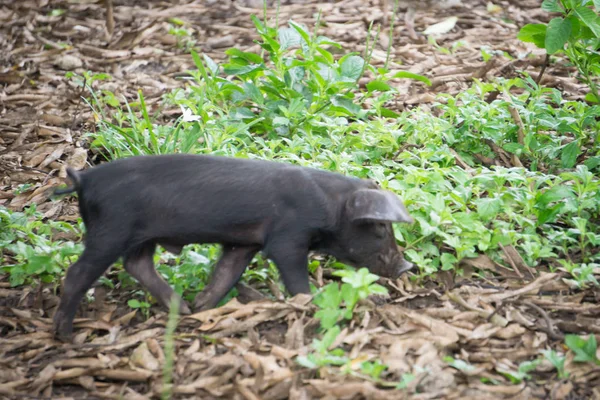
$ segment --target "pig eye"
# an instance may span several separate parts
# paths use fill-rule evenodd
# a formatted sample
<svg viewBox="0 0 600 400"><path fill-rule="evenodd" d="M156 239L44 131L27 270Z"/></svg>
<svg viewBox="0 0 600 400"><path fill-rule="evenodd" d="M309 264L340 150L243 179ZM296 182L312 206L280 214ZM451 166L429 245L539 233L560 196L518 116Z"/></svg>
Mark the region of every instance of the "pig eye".
<svg viewBox="0 0 600 400"><path fill-rule="evenodd" d="M374 227L376 237L383 238L385 237L387 232L386 227L386 225L382 223L376 223Z"/></svg>

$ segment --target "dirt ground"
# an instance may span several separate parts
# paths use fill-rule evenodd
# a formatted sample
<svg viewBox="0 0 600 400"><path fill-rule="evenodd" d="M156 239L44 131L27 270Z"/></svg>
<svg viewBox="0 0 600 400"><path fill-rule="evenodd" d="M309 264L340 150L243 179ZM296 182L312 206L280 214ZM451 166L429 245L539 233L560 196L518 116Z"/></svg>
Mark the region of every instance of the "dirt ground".
<svg viewBox="0 0 600 400"><path fill-rule="evenodd" d="M521 363L539 356L539 350L550 348L564 352L565 334L600 334L600 294L596 291L571 291L560 274L530 270L512 247L505 248L505 267L484 256L464 263L465 277L442 273L438 279L416 287L407 277L386 283L392 297L382 302L376 299L361 304L359 315L335 342L356 359L356 369L342 376L325 367L317 372L301 368L293 359L307 352L318 326L309 297L301 296L277 302L265 300L245 304L235 299L223 307L182 318L176 332L172 391L175 398L292 399L326 398L503 399L577 399L600 398L600 368L575 362L570 354L564 364L571 377L562 381L546 360L524 382L512 383L501 371L517 371ZM96 162L84 133L94 130L93 115L81 97L90 95L64 76L67 71L109 72L112 80L95 83L95 90L107 89L132 101L141 89L151 110L156 111L163 93L185 84L185 71L194 67L191 57L168 33L168 18L177 17L194 29L195 48L220 61L226 49L235 46L246 51L258 51L250 14L263 15L253 1L181 1L83 0L79 1L3 0L0 9L0 206L19 211L33 203L49 219L74 221L78 214L74 200L50 201L48 189L64 183L66 164L80 169ZM51 318L58 300L50 287L10 287L7 277L0 276L0 398L159 399L163 384L165 311L153 307L148 318L127 307L127 292L97 288L94 302L81 308L76 326L76 344L62 344L51 339ZM483 0L463 0L461 5L447 10L429 6L416 9L415 25L417 32L452 15L458 17L456 28L438 38L439 46L449 47L458 40L465 42L448 55L434 49L423 36L413 41L404 26L404 8L397 15L391 68L424 74L433 79L430 87L406 79L395 82L403 94L392 109L432 104L435 93L460 93L475 79L517 76L519 69L537 75L544 62L544 54L515 39L521 25L550 20L540 9L541 1L495 1L496 9ZM341 43L346 51L363 51L369 22L385 23L373 63L383 66L392 1L345 0L341 1L282 1L279 20L284 25L289 18L312 27L319 8L325 25L319 32ZM567 98L580 99L584 92L563 62L548 68L540 83L561 90ZM378 359L389 366L381 384L357 377L361 361ZM447 355L468 362L473 368L453 369L444 359ZM476 268L492 271L498 278L485 280L468 273ZM481 58L482 45L509 55L499 54L486 62ZM401 390L393 388L407 373L416 376ZM178 115L180 109L162 110L165 120ZM329 278L328 271L318 270L317 283ZM53 9L67 10L61 15L50 14Z"/></svg>

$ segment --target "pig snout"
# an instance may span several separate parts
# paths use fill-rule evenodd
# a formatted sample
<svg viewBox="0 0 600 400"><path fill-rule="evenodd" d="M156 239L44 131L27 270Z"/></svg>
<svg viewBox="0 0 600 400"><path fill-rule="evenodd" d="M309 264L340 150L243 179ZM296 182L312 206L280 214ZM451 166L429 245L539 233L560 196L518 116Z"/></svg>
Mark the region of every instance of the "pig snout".
<svg viewBox="0 0 600 400"><path fill-rule="evenodd" d="M382 255L378 258L379 264L373 268L372 271L382 277L393 279L397 279L399 277L404 273L414 268L414 264L404 259L401 252L392 251L394 252Z"/></svg>

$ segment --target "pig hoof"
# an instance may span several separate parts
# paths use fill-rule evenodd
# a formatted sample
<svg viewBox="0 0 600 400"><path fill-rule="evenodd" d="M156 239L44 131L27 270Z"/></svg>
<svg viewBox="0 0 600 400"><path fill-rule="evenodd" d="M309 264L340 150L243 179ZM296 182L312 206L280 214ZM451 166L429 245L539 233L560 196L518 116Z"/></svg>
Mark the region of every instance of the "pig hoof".
<svg viewBox="0 0 600 400"><path fill-rule="evenodd" d="M188 305L184 302L183 301L180 305L180 308L179 313L182 315L190 315L191 313L191 311Z"/></svg>
<svg viewBox="0 0 600 400"><path fill-rule="evenodd" d="M54 318L52 331L54 339L67 343L72 341L72 333L73 329L72 324L67 323L61 316L61 314L57 314Z"/></svg>
<svg viewBox="0 0 600 400"><path fill-rule="evenodd" d="M199 312L207 310L213 308L208 300L205 296L198 295L195 299L194 302L193 306L194 312Z"/></svg>

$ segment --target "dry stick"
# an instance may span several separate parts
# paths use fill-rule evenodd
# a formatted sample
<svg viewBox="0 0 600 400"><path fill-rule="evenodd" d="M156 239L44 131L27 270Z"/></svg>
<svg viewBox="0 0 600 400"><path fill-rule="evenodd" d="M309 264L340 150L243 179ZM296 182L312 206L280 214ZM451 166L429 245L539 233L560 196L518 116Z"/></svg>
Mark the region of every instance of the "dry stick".
<svg viewBox="0 0 600 400"><path fill-rule="evenodd" d="M523 278L523 276L521 272L519 270L509 254L508 253L505 248L500 242L499 245L502 250L505 254L508 261L515 273L521 278Z"/></svg>
<svg viewBox="0 0 600 400"><path fill-rule="evenodd" d="M554 330L554 325L551 320L547 313L542 308L535 304L527 300L521 302L523 304L533 309L539 313L546 322L546 326L539 325L541 330L547 334L553 339L562 341L564 339L564 335L561 333L556 333Z"/></svg>
<svg viewBox="0 0 600 400"><path fill-rule="evenodd" d="M546 54L544 62L536 79L535 80L536 84L539 85L545 71L549 65L550 59L550 55ZM529 96L525 102L524 106L527 107L530 102L533 96Z"/></svg>
<svg viewBox="0 0 600 400"><path fill-rule="evenodd" d="M78 101L71 125L71 131L74 130L75 126L76 119L80 111L81 99L87 83L87 77L84 76L84 80L78 97Z"/></svg>
<svg viewBox="0 0 600 400"><path fill-rule="evenodd" d="M114 23L113 6L112 0L105 0L106 14L106 22L105 26L107 35L106 36L107 43L111 39L114 31L115 21Z"/></svg>

